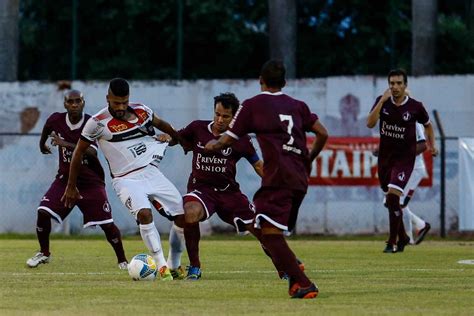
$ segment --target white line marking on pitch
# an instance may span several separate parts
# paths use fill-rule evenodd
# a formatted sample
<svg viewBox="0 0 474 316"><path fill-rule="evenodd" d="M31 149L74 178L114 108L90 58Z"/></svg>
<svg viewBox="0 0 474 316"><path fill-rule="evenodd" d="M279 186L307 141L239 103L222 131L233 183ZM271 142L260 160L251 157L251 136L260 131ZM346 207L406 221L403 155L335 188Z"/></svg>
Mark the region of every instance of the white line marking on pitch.
<svg viewBox="0 0 474 316"><path fill-rule="evenodd" d="M60 276L62 275L66 276L71 275L115 275L122 274L125 272L120 272L85 272L81 273L77 272L15 272L11 273L5 272L0 272L0 275L26 276L41 275L56 275ZM466 270L461 268L453 269L455 268L445 269L440 268L438 269L412 268L406 269L387 269L373 270L372 273L397 272L425 272L440 271L461 272ZM270 270L259 270L255 271L245 270L218 271L218 270L211 271L205 270L205 274L249 274L247 273L272 274L277 272ZM312 273L330 273L353 272L361 272L361 269L343 269L335 270L337 269L319 270L316 269L312 270L304 270ZM474 264L474 260L462 260L465 261L473 261L469 264Z"/></svg>

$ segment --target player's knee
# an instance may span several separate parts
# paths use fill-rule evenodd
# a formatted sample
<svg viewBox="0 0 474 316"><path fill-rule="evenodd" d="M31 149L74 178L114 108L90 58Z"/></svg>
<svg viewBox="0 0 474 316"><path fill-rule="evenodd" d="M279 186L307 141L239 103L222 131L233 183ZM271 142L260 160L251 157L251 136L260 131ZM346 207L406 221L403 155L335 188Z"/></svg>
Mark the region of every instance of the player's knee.
<svg viewBox="0 0 474 316"><path fill-rule="evenodd" d="M47 219L51 217L51 216L46 210L42 209L38 209L38 217L40 218Z"/></svg>
<svg viewBox="0 0 474 316"><path fill-rule="evenodd" d="M392 194L388 193L386 199L386 203L389 210L391 212L399 211L400 209L400 197L395 194Z"/></svg>
<svg viewBox="0 0 474 316"><path fill-rule="evenodd" d="M190 224L198 222L204 217L204 212L203 208L201 204L197 202L188 202L184 204L185 220L186 224Z"/></svg>
<svg viewBox="0 0 474 316"><path fill-rule="evenodd" d="M153 220L153 216L151 210L146 208L138 211L137 218L137 222L138 220L139 224L150 224Z"/></svg>
<svg viewBox="0 0 474 316"><path fill-rule="evenodd" d="M281 235L283 234L283 230L282 230L279 228L278 228L267 221L263 220L260 221L261 230L262 235Z"/></svg>

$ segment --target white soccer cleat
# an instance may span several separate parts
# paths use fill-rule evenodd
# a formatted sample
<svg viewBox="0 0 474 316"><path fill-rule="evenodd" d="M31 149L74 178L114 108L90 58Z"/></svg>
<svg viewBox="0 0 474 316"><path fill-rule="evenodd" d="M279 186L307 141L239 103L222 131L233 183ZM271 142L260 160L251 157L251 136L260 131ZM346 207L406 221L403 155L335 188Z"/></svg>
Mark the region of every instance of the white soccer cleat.
<svg viewBox="0 0 474 316"><path fill-rule="evenodd" d="M118 265L119 269L122 270L128 270L128 262L124 261L125 262L120 262Z"/></svg>
<svg viewBox="0 0 474 316"><path fill-rule="evenodd" d="M41 264L49 263L51 259L51 255L49 256L45 256L42 252L38 252L32 258L28 259L26 263L30 268L34 268Z"/></svg>

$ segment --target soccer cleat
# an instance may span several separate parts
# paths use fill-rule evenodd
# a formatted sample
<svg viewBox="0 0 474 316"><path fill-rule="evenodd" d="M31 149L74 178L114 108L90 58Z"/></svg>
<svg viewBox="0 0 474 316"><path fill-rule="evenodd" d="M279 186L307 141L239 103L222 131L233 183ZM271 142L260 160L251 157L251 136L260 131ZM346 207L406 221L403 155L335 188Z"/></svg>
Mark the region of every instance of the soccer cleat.
<svg viewBox="0 0 474 316"><path fill-rule="evenodd" d="M278 271L278 272L280 279L285 280L289 280L289 277L287 273L283 271ZM305 266L303 262L297 258L296 257L297 263L301 271L304 272L305 268Z"/></svg>
<svg viewBox="0 0 474 316"><path fill-rule="evenodd" d="M188 280L192 280L194 281L200 279L202 274L201 271L200 267L190 266L188 266L187 269L188 273L185 279Z"/></svg>
<svg viewBox="0 0 474 316"><path fill-rule="evenodd" d="M118 266L120 270L128 270L128 262L125 261L123 262L118 263Z"/></svg>
<svg viewBox="0 0 474 316"><path fill-rule="evenodd" d="M315 298L319 295L319 290L317 286L313 283L312 282L310 286L304 288L299 285L298 283L294 283L291 287L289 291L289 295L293 298L308 299Z"/></svg>
<svg viewBox="0 0 474 316"><path fill-rule="evenodd" d="M394 245L387 243L385 249L382 251L385 253L396 253L397 251L397 245Z"/></svg>
<svg viewBox="0 0 474 316"><path fill-rule="evenodd" d="M159 269L159 273L162 281L172 281L173 279L173 277L170 270L167 266L163 266Z"/></svg>
<svg viewBox="0 0 474 316"><path fill-rule="evenodd" d="M28 259L26 263L30 268L34 268L41 264L49 263L51 259L51 255L47 256L45 256L42 252L38 252L32 258Z"/></svg>
<svg viewBox="0 0 474 316"><path fill-rule="evenodd" d="M418 232L417 235L415 242L416 245L420 244L422 242L426 235L429 231L431 227L431 226L427 221L425 224L425 227Z"/></svg>
<svg viewBox="0 0 474 316"><path fill-rule="evenodd" d="M410 240L409 236L407 239L403 241L401 240L400 239L397 243L397 252L403 252L406 245L409 244Z"/></svg>
<svg viewBox="0 0 474 316"><path fill-rule="evenodd" d="M184 269L180 266L178 268L174 269L170 269L171 275L172 275L174 280L181 280L185 278L185 273Z"/></svg>

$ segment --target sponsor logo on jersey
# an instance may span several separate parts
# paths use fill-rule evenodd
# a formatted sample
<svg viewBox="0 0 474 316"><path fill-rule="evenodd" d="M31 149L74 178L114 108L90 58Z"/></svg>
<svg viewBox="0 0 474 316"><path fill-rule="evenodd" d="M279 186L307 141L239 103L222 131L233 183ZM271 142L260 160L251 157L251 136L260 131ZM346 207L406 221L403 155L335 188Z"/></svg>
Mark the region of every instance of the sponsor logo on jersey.
<svg viewBox="0 0 474 316"><path fill-rule="evenodd" d="M109 213L110 213L110 206L108 202L106 200L103 206L103 211Z"/></svg>
<svg viewBox="0 0 474 316"><path fill-rule="evenodd" d="M49 201L47 202L51 201L45 196L43 196L41 200L42 201Z"/></svg>
<svg viewBox="0 0 474 316"><path fill-rule="evenodd" d="M402 172L398 174L398 178L400 181L404 181L405 179L405 174L406 173Z"/></svg>
<svg viewBox="0 0 474 316"><path fill-rule="evenodd" d="M411 114L409 112L405 112L403 115L404 122L405 121L409 121L411 117Z"/></svg>
<svg viewBox="0 0 474 316"><path fill-rule="evenodd" d="M384 108L382 109L382 113L385 115L389 115L389 112Z"/></svg>
<svg viewBox="0 0 474 316"><path fill-rule="evenodd" d="M128 129L128 126L126 124L122 123L117 123L119 124L111 124L109 127L109 129L113 132L120 132Z"/></svg>
<svg viewBox="0 0 474 316"><path fill-rule="evenodd" d="M229 147L225 149L222 149L221 151L224 156L228 156L232 153L232 149L233 148Z"/></svg>

